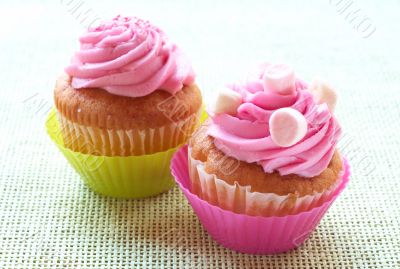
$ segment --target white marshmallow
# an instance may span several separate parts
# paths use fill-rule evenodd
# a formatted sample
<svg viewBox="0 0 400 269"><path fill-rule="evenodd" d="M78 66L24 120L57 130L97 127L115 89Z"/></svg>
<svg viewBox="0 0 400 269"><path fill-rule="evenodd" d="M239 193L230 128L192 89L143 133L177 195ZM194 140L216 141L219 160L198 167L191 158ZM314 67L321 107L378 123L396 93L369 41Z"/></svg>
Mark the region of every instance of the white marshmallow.
<svg viewBox="0 0 400 269"><path fill-rule="evenodd" d="M289 95L295 92L295 75L294 71L292 67L284 64L274 64L267 67L265 71L263 76L264 88L265 91L273 91L279 94L284 95Z"/></svg>
<svg viewBox="0 0 400 269"><path fill-rule="evenodd" d="M271 137L275 144L282 147L289 147L297 143L304 138L307 132L308 126L307 120L305 118L300 112L292 108L287 107L285 108L281 108L273 112L269 120L269 129Z"/></svg>
<svg viewBox="0 0 400 269"><path fill-rule="evenodd" d="M315 102L318 104L326 103L330 111L333 113L336 105L337 99L337 95L334 89L326 82L320 79L316 78L311 83L308 88L308 89L313 95Z"/></svg>
<svg viewBox="0 0 400 269"><path fill-rule="evenodd" d="M217 114L221 114L226 113L226 114L235 115L237 112L238 107L242 104L242 97L240 94L233 90L228 88L223 88L219 93L215 103L213 111Z"/></svg>

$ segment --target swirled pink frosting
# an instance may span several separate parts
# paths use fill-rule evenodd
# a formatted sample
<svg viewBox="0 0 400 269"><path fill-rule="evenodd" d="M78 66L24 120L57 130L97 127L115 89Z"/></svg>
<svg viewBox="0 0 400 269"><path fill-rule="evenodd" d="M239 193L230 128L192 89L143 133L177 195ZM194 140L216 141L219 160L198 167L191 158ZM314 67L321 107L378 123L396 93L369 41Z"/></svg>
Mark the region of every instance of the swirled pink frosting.
<svg viewBox="0 0 400 269"><path fill-rule="evenodd" d="M244 83L229 85L231 89L242 95L243 103L238 107L236 115L220 114L210 113L212 120L207 133L214 138L215 145L227 155L249 163L255 162L261 165L266 173L277 171L282 175L295 174L305 177L312 177L318 175L327 168L331 160L341 133L341 129L337 121L328 109L326 104L316 104L310 92L306 90L307 84L296 78L294 95L281 95L271 92L264 91L262 80L262 76L267 65L260 67L260 72L253 78ZM305 116L308 126L307 133L302 140L290 147L280 147L273 142L269 130L269 119L274 111L284 107L289 107L297 110Z"/></svg>
<svg viewBox="0 0 400 269"><path fill-rule="evenodd" d="M194 73L190 62L178 47L170 41L162 31L148 22L135 17L124 17L118 16L110 21L101 23L98 27L89 28L87 32L80 37L80 50L76 52L70 64L65 70L72 78L72 86L77 89L82 88L92 88L96 87L104 89L110 93L123 96L138 97L147 95L159 89L175 94L184 86L194 82Z"/></svg>

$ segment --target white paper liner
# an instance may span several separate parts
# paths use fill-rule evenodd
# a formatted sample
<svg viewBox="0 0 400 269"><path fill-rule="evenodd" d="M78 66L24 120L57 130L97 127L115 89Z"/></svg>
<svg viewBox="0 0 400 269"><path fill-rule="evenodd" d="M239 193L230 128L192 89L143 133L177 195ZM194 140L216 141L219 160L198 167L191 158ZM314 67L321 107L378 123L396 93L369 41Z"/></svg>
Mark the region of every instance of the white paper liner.
<svg viewBox="0 0 400 269"><path fill-rule="evenodd" d="M59 113L56 113L60 123L61 133L66 147L74 151L92 155L107 156L134 156L150 154L167 150L178 146L184 143L188 140L199 123L202 108L196 113L181 121L171 123L167 125L157 128L120 130L104 129L96 127L81 125L67 119Z"/></svg>
<svg viewBox="0 0 400 269"><path fill-rule="evenodd" d="M188 156L189 172L191 183L191 191L197 195L202 199L207 201L212 204L236 213L257 216L279 216L296 214L313 208L319 206L325 201L330 199L341 181L339 180L330 188L321 193L316 192L312 195L308 195L299 197L296 193L282 196L274 193L268 193L252 192L250 186L241 186L237 183L232 185L223 180L218 178L215 174L208 174L204 168L204 163L191 157L191 150L189 146ZM341 177L342 171L338 177Z"/></svg>

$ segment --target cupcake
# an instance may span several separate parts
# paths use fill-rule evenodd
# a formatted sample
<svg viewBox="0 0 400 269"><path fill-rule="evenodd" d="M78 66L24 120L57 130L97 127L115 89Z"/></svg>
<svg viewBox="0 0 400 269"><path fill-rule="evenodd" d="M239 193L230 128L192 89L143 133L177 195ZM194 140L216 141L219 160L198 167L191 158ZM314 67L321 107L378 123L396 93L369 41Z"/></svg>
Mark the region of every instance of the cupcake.
<svg viewBox="0 0 400 269"><path fill-rule="evenodd" d="M177 147L186 142L198 124L202 106L201 94L194 81L195 76L189 60L185 55L166 35L163 31L148 22L135 17L126 17L118 16L110 21L106 21L95 27L90 28L79 38L80 48L73 56L71 62L65 69L65 73L57 80L54 95L57 122L51 117L52 124L50 134L87 183L96 191L104 194L118 197L137 198L149 196L168 190L174 184L168 169L170 158ZM58 127L57 137L53 134Z"/></svg>
<svg viewBox="0 0 400 269"><path fill-rule="evenodd" d="M182 150L176 155L172 168L174 175L206 228L215 239L225 246L245 253L273 253L285 251L298 246L308 237L330 205L347 183L349 174L347 163L336 148L341 132L341 128L333 114L337 96L330 85L320 80L315 80L309 85L296 77L292 68L288 65L267 63L261 65L256 73L244 82L229 85L221 90L214 106L209 109L210 120L205 122L193 135L189 142L187 153ZM187 168L176 162L187 162Z"/></svg>

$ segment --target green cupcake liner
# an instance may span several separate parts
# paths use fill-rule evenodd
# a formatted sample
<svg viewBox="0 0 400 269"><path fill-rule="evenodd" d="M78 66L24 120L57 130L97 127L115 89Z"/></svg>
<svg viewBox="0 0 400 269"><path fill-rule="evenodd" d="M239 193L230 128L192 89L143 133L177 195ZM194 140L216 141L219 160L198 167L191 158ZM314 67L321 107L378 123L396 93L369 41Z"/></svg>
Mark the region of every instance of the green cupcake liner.
<svg viewBox="0 0 400 269"><path fill-rule="evenodd" d="M46 124L47 133L62 153L81 177L84 183L96 192L108 196L122 198L143 198L153 196L167 191L175 185L173 178L170 173L170 161L174 153L180 146L170 149L166 151L153 154L137 156L99 156L75 152L65 147L63 141L61 132L55 109L49 113ZM208 117L204 111L200 120L202 122Z"/></svg>

